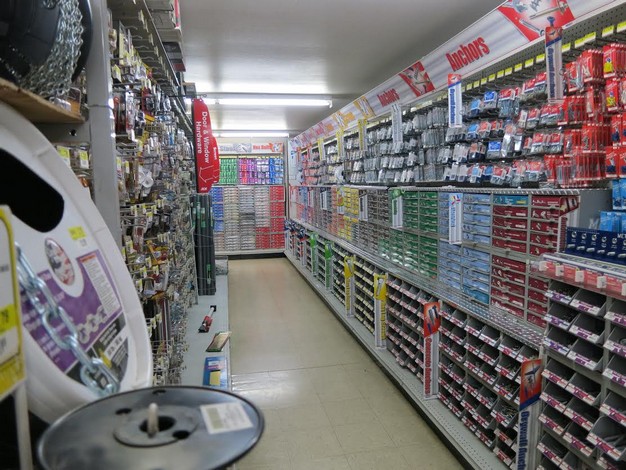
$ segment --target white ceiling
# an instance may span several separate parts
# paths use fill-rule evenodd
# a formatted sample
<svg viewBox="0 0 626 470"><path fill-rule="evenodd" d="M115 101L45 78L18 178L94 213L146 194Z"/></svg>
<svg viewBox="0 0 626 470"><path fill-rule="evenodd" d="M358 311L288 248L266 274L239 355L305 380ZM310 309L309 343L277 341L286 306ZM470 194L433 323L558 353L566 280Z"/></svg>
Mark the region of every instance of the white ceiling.
<svg viewBox="0 0 626 470"><path fill-rule="evenodd" d="M307 129L416 61L498 6L503 0L180 0L184 60L186 68L183 80L196 83L198 93L285 93L330 95L333 99L333 108L238 108L215 105L210 107L213 129L218 130L289 130L292 137Z"/></svg>

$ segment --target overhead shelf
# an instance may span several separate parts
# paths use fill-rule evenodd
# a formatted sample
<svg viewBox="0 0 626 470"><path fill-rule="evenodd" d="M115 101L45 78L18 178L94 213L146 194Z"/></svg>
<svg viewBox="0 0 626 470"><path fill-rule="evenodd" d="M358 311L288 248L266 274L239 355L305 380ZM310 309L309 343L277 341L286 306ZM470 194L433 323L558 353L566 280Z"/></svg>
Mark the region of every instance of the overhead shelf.
<svg viewBox="0 0 626 470"><path fill-rule="evenodd" d="M83 116L54 104L38 95L20 87L4 79L0 78L0 100L10 105L32 122L36 124L79 124L85 121Z"/></svg>

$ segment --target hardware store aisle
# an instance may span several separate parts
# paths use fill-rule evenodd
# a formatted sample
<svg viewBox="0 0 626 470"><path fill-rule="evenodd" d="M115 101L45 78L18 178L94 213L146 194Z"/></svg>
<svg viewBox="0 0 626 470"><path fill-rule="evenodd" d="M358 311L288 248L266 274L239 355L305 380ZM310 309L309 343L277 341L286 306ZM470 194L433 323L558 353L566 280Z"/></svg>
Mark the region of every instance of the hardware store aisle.
<svg viewBox="0 0 626 470"><path fill-rule="evenodd" d="M231 347L232 390L256 403L263 411L266 421L265 432L256 448L237 464L237 470L276 470L461 469L460 465L413 408L347 331L286 258L230 260L228 278L230 328L233 332Z"/></svg>

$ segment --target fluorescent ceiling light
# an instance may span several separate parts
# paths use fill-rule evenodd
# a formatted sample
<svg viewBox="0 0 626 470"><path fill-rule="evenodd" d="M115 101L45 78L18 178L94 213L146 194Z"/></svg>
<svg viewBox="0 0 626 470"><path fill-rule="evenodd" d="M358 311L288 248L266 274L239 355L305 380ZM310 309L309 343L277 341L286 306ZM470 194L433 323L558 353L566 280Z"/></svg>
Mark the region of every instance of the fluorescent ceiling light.
<svg viewBox="0 0 626 470"><path fill-rule="evenodd" d="M218 98L214 100L218 105L231 106L317 106L332 107L332 100L326 99L288 98Z"/></svg>
<svg viewBox="0 0 626 470"><path fill-rule="evenodd" d="M226 138L231 137L289 137L289 132L273 131L244 131L222 132L216 131L215 134L216 137Z"/></svg>

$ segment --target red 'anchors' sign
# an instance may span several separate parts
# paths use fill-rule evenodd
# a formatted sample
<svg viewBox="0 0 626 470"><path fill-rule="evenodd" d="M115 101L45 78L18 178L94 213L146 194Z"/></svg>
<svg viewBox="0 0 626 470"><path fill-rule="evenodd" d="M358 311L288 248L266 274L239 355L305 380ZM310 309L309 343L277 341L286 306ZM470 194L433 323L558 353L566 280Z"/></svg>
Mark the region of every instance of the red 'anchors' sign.
<svg viewBox="0 0 626 470"><path fill-rule="evenodd" d="M219 150L217 142L212 132L211 123L208 107L202 99L194 99L192 104L194 131L195 154L197 182L197 193L208 193L212 185L219 180L219 170L220 166L219 157Z"/></svg>

